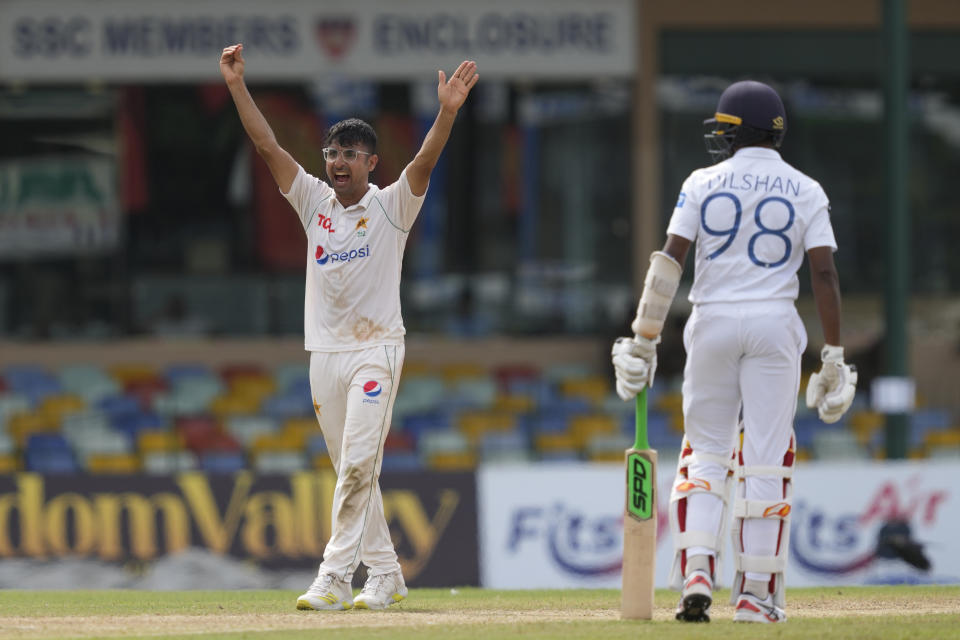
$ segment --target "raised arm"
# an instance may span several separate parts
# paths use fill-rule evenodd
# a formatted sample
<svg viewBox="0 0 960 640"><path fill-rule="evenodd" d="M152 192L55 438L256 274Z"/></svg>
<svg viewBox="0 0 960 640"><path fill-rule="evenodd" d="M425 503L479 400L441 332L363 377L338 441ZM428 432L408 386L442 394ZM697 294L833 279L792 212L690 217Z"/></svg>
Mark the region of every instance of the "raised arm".
<svg viewBox="0 0 960 640"><path fill-rule="evenodd" d="M440 110L434 123L426 135L419 151L406 169L407 180L414 195L419 196L425 193L429 182L429 178L450 135L457 113L479 78L475 61L463 61L448 82L443 70L438 70L438 97L440 104Z"/></svg>
<svg viewBox="0 0 960 640"><path fill-rule="evenodd" d="M220 69L235 104L243 126L259 154L267 164L277 184L283 193L288 193L298 172L298 166L295 160L279 145L273 132L266 120L256 105L246 86L243 76L245 63L242 54L243 44L236 44L223 49L220 61Z"/></svg>

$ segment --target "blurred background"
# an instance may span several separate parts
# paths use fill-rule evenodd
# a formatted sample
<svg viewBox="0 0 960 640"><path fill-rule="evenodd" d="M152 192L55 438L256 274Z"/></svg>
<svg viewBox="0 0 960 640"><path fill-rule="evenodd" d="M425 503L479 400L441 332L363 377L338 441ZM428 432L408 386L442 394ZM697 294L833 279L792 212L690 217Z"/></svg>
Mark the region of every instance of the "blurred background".
<svg viewBox="0 0 960 640"><path fill-rule="evenodd" d="M239 562L233 584L297 588L318 559L329 527L330 462L312 410L303 345L304 234L245 135L216 63L222 46L243 41L248 85L281 143L310 172L321 177L323 130L345 116L366 118L379 133L381 161L371 180L389 185L412 157L436 114L436 71L474 58L482 78L460 114L407 245L401 291L408 355L382 466L388 512L411 584L618 585L618 524L622 494L619 463L633 436L634 408L615 397L608 349L629 328L650 251L659 248L682 179L706 162L701 125L727 84L749 76L777 88L789 114L783 158L819 181L831 199L848 358L861 370L857 402L841 423L827 426L799 402L796 429L797 457L841 478L852 465L873 470L877 481L848 504L826 502L812 489L794 527L836 522L835 532L800 553L810 581L868 581L867 563L849 564L850 552L873 553L878 528L892 519L912 522L934 540L956 523L936 518L950 499L916 473L957 474L960 463L960 219L954 186L960 160L960 5L946 0L753 1L639 0L467 2L354 0L347 6L303 0L245 1L3 0L0 10L0 557L12 585L36 576L57 584L73 560L114 568L103 585L172 588L183 575L209 576L207 552L222 576L226 557ZM682 435L680 380L691 259L665 331L649 420L652 444L672 463ZM592 515L581 512L583 500L562 491L569 513L543 507L533 528L495 507L528 476L564 477L575 486L597 469L613 504ZM544 551L547 568L492 565L482 549L523 550L525 532L554 551L559 530L575 563ZM804 375L817 368L822 338L804 268L799 305L810 339ZM896 67L902 65L906 99L897 113L885 106ZM840 534L852 512L869 528L855 540ZM906 151L889 146L894 119L906 128ZM891 181L902 187L901 228L889 222L897 215ZM158 568L160 561L195 562L195 570ZM249 574L252 569L295 571L290 578ZM36 569L49 557L60 558L52 575Z"/></svg>

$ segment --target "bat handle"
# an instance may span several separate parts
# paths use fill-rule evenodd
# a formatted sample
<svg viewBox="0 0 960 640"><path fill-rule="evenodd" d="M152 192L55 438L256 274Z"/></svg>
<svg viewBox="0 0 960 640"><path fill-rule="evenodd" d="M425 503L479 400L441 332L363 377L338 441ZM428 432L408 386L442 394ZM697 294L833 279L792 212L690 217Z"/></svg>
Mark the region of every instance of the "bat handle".
<svg viewBox="0 0 960 640"><path fill-rule="evenodd" d="M645 387L636 397L635 445L634 443L634 449L643 450L651 448L648 441L647 426L647 388Z"/></svg>

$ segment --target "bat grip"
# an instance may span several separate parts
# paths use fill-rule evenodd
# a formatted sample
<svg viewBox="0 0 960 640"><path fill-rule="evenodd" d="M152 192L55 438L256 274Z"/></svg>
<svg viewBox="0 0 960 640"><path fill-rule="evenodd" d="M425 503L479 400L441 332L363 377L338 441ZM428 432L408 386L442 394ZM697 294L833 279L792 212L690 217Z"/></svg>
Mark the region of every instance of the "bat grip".
<svg viewBox="0 0 960 640"><path fill-rule="evenodd" d="M634 445L634 449L641 450L649 449L650 447L648 440L647 427L647 388L645 387L636 397L635 441Z"/></svg>

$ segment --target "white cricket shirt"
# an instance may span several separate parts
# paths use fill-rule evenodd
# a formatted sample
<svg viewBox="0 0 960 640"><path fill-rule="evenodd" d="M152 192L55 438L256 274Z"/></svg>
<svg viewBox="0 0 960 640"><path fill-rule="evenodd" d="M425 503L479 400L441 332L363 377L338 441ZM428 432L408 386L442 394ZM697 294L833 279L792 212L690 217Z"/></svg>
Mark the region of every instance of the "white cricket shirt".
<svg viewBox="0 0 960 640"><path fill-rule="evenodd" d="M784 299L796 300L799 289L797 274L807 249L828 245L835 251L837 247L829 216L829 202L820 184L783 161L776 150L760 147L740 148L731 158L715 165L694 171L684 183L666 233L678 235L696 243L694 280L689 299L693 304Z"/></svg>
<svg viewBox="0 0 960 640"><path fill-rule="evenodd" d="M297 212L306 232L308 240L304 311L305 347L307 351L347 351L388 344L402 344L405 331L401 315L399 290L402 258L408 233L425 198L412 193L404 171L397 181L383 189L371 184L360 202L345 209L339 202L332 187L300 167L289 193L283 194Z"/></svg>

